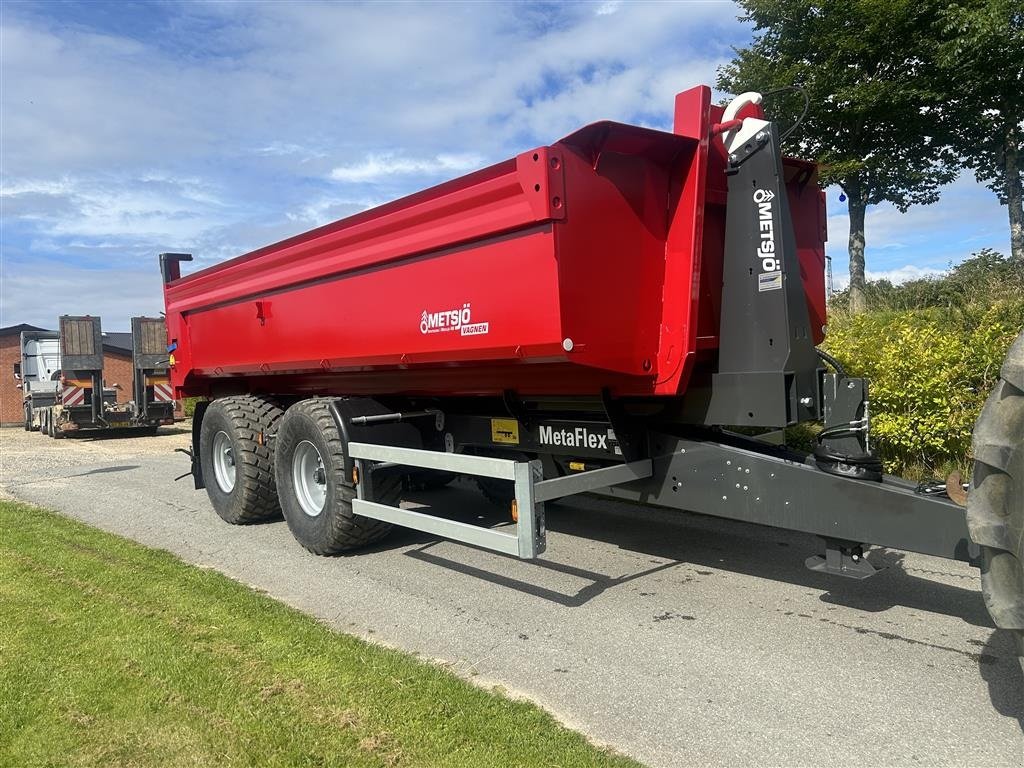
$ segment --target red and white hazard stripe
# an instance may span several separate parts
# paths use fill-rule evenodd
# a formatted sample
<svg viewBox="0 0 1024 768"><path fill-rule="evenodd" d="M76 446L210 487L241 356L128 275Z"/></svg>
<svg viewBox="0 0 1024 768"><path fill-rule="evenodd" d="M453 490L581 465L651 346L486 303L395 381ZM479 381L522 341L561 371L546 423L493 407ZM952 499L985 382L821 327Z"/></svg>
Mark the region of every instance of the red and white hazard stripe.
<svg viewBox="0 0 1024 768"><path fill-rule="evenodd" d="M85 400L85 389L80 387L69 384L65 384L62 389L62 404L69 407L74 406L83 405Z"/></svg>
<svg viewBox="0 0 1024 768"><path fill-rule="evenodd" d="M157 402L173 402L173 390L170 383L153 383L154 401Z"/></svg>

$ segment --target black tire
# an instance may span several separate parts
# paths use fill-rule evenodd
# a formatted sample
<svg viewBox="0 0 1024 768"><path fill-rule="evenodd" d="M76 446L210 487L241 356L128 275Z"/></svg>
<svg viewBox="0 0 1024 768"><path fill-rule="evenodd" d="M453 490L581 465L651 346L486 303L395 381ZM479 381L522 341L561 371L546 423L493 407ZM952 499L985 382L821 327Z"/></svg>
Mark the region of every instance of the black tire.
<svg viewBox="0 0 1024 768"><path fill-rule="evenodd" d="M973 438L974 467L968 500L967 515L971 537L982 549L981 576L982 590L987 608L996 626L1013 634L1018 655L1024 658L1024 331L1013 344L1001 369L1000 379L991 393L975 426Z"/></svg>
<svg viewBox="0 0 1024 768"><path fill-rule="evenodd" d="M476 477L475 481L482 495L490 502L505 513L510 515L512 502L515 498L514 484L510 481L484 477ZM522 452L489 452L487 455L519 461L527 461L531 458Z"/></svg>
<svg viewBox="0 0 1024 768"><path fill-rule="evenodd" d="M328 407L329 400L325 398L311 398L292 405L281 420L275 447L275 469L282 512L293 535L304 548L317 555L334 555L381 540L391 529L390 524L356 515L352 512L352 501L357 493L344 473L344 450L341 438ZM312 445L322 464L322 473L316 484L322 485L323 499L320 512L305 512L300 495L303 490L296 488L295 464L300 451L310 452L304 445ZM397 473L374 478L374 500L384 504L397 505L402 494L402 478Z"/></svg>
<svg viewBox="0 0 1024 768"><path fill-rule="evenodd" d="M208 495L217 514L228 523L237 525L257 523L278 516L279 510L273 465L274 458L270 438L283 414L282 409L270 399L252 395L224 397L214 401L205 411L200 430L200 461ZM228 476L217 469L214 453L215 446L219 447L228 471L233 468L234 484L227 483Z"/></svg>

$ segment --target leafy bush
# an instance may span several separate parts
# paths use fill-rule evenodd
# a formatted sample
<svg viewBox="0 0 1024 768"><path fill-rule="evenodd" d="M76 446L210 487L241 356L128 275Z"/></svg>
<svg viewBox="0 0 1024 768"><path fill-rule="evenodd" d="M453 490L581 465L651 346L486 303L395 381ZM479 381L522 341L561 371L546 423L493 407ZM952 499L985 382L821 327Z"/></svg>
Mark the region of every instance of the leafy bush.
<svg viewBox="0 0 1024 768"><path fill-rule="evenodd" d="M185 398L182 405L184 416L190 418L194 415L195 408L197 403L205 400L205 398L199 397L192 397L190 398Z"/></svg>
<svg viewBox="0 0 1024 768"><path fill-rule="evenodd" d="M953 309L967 307L982 301L1014 300L1024 296L1024 265L987 247L956 266L952 266L945 276L919 279L896 285L887 280L869 281L865 288L868 311L893 311L935 308ZM841 314L849 312L849 293L848 289L834 295L829 302L829 311Z"/></svg>
<svg viewBox="0 0 1024 768"><path fill-rule="evenodd" d="M868 376L873 438L888 471L907 475L942 474L955 467L969 474L971 437L974 423L998 374L1008 348L1024 325L1024 267L987 250L953 269L947 277L897 286L873 286L873 307L866 315L849 315L841 301L832 306L825 348L840 360L850 374Z"/></svg>

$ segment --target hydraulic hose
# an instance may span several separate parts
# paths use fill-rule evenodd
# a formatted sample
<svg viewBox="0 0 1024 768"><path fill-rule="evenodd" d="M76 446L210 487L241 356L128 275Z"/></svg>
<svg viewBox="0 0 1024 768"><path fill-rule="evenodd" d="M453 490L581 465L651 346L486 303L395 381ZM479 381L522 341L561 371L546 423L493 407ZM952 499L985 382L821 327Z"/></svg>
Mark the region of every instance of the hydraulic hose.
<svg viewBox="0 0 1024 768"><path fill-rule="evenodd" d="M842 365L837 359L826 352L816 348L816 352L819 357L828 364L833 367L839 376L844 377L847 375Z"/></svg>
<svg viewBox="0 0 1024 768"><path fill-rule="evenodd" d="M763 93L762 96L766 98L776 94L791 91L796 91L803 97L804 105L802 112L794 123L782 133L779 138L780 142L787 138L804 120L809 110L809 97L806 91L803 87L796 85L785 86L769 91Z"/></svg>

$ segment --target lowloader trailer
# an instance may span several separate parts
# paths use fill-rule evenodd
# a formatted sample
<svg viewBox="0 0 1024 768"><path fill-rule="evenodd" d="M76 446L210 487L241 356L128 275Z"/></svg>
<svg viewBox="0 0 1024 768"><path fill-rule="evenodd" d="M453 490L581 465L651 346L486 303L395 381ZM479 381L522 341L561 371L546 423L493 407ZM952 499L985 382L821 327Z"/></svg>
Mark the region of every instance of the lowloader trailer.
<svg viewBox="0 0 1024 768"><path fill-rule="evenodd" d="M583 492L816 534L823 545L806 563L819 572L861 579L876 571L863 552L875 544L968 562L980 568L982 589L992 619L1024 649L1024 335L1016 338L974 432L975 467L969 491L953 476L939 495L885 473L871 446L869 385L817 348L825 333L824 257L825 207L814 164L781 155L779 128L763 117L760 94L743 94L724 109L712 104L708 86L677 94L672 133L604 121L485 169L182 277L179 266L190 254L161 254L172 384L178 397L207 397L194 412L191 473L222 519L239 525L282 513L296 539L311 552L327 555L371 544L395 524L529 560L545 552L545 502ZM507 511L510 523L489 529L399 507L400 497L411 476L439 485L458 475L473 476L486 497ZM809 455L780 446L763 433L814 420L823 422L816 449Z"/></svg>
<svg viewBox="0 0 1024 768"><path fill-rule="evenodd" d="M138 432L155 432L160 425L174 423L174 397L167 370L166 331L163 318L132 317L133 364L132 369L132 399L125 403L117 403L116 390L105 387L103 374L104 358L100 317L86 316L61 316L59 320L60 372L56 386L55 403L49 407L37 409L37 417L41 432L55 438L61 438L73 432L92 432L113 429L126 429Z"/></svg>

